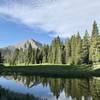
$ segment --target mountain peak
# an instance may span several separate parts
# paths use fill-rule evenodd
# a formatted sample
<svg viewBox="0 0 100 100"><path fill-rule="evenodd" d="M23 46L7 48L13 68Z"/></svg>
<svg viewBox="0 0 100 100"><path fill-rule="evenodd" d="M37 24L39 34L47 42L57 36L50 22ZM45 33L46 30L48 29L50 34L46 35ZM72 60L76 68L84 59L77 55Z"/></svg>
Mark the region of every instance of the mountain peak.
<svg viewBox="0 0 100 100"><path fill-rule="evenodd" d="M14 49L18 48L19 49L23 48L21 49L27 49L31 43L32 48L33 48L37 49L35 48L41 48L42 46L42 44L38 42L33 39L29 39L27 40L14 45L8 46L7 48L11 50Z"/></svg>

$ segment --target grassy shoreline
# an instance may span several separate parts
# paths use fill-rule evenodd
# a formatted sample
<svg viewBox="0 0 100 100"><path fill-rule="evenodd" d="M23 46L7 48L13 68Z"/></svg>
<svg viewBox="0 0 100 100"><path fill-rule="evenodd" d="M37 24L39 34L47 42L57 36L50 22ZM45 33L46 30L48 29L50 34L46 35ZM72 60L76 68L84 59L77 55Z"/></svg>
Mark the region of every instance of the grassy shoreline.
<svg viewBox="0 0 100 100"><path fill-rule="evenodd" d="M84 65L33 65L31 66L9 66L3 67L1 72L3 73L1 74L10 74L15 73L27 75L36 75L51 77L90 77L94 76L99 77L100 75L100 69L94 69L90 66Z"/></svg>

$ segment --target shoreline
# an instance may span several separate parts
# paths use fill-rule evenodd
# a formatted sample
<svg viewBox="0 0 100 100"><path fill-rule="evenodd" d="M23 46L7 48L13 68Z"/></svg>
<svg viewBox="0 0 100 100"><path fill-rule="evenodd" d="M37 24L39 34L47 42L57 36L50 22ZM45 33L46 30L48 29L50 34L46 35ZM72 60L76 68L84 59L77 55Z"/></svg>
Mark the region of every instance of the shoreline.
<svg viewBox="0 0 100 100"><path fill-rule="evenodd" d="M71 78L75 78L80 77L78 78L84 77L82 78L86 77L84 78L93 77L100 77L100 69L93 69L92 67L85 65L87 66L83 65L34 65L30 66L10 66L2 67L0 72L2 73L0 74L10 74L8 75L13 74L17 73L15 74L30 75L36 75L48 77L61 77L68 78L66 77L70 78L73 77Z"/></svg>

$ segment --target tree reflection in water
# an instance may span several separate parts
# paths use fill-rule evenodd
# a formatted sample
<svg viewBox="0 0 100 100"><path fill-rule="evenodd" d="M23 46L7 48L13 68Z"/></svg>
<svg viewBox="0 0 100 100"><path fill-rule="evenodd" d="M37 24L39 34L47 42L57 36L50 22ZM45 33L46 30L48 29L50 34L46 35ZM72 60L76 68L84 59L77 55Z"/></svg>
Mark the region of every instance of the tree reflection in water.
<svg viewBox="0 0 100 100"><path fill-rule="evenodd" d="M5 89L0 86L0 100L40 100L32 95L19 93L11 91L7 89Z"/></svg>
<svg viewBox="0 0 100 100"><path fill-rule="evenodd" d="M100 100L100 80L96 78L86 79L73 79L57 78L51 78L36 76L27 76L17 75L14 75L10 76L5 76L6 79L13 80L17 82L18 83L22 84L27 87L30 88L31 88L40 84L42 84L43 87L45 87L49 86L49 88L51 92L53 95L54 96L55 96L58 100L61 94L62 93L64 92L66 98L71 98L73 98L69 100L99 100ZM70 99L66 99L68 100Z"/></svg>

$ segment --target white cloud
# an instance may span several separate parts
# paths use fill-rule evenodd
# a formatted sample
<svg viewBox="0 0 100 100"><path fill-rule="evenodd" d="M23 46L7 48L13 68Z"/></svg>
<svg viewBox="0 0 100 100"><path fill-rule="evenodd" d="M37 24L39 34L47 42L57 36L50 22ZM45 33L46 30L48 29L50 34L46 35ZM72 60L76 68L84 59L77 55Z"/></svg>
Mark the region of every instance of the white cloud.
<svg viewBox="0 0 100 100"><path fill-rule="evenodd" d="M18 0L12 1L14 0L8 0L8 2L2 3L0 6L0 15L5 15L9 16L13 20L19 21L19 23L22 23L26 25L31 28L35 26L36 27L38 27L44 30L49 32L50 31L55 31L56 34L53 34L53 36L57 36L58 35L62 37L66 37L79 31L83 33L85 30L86 29L91 29L91 25L94 19L95 20L100 20L100 1L98 0L29 0ZM98 24L100 24L99 22ZM49 35L51 35L50 33Z"/></svg>

